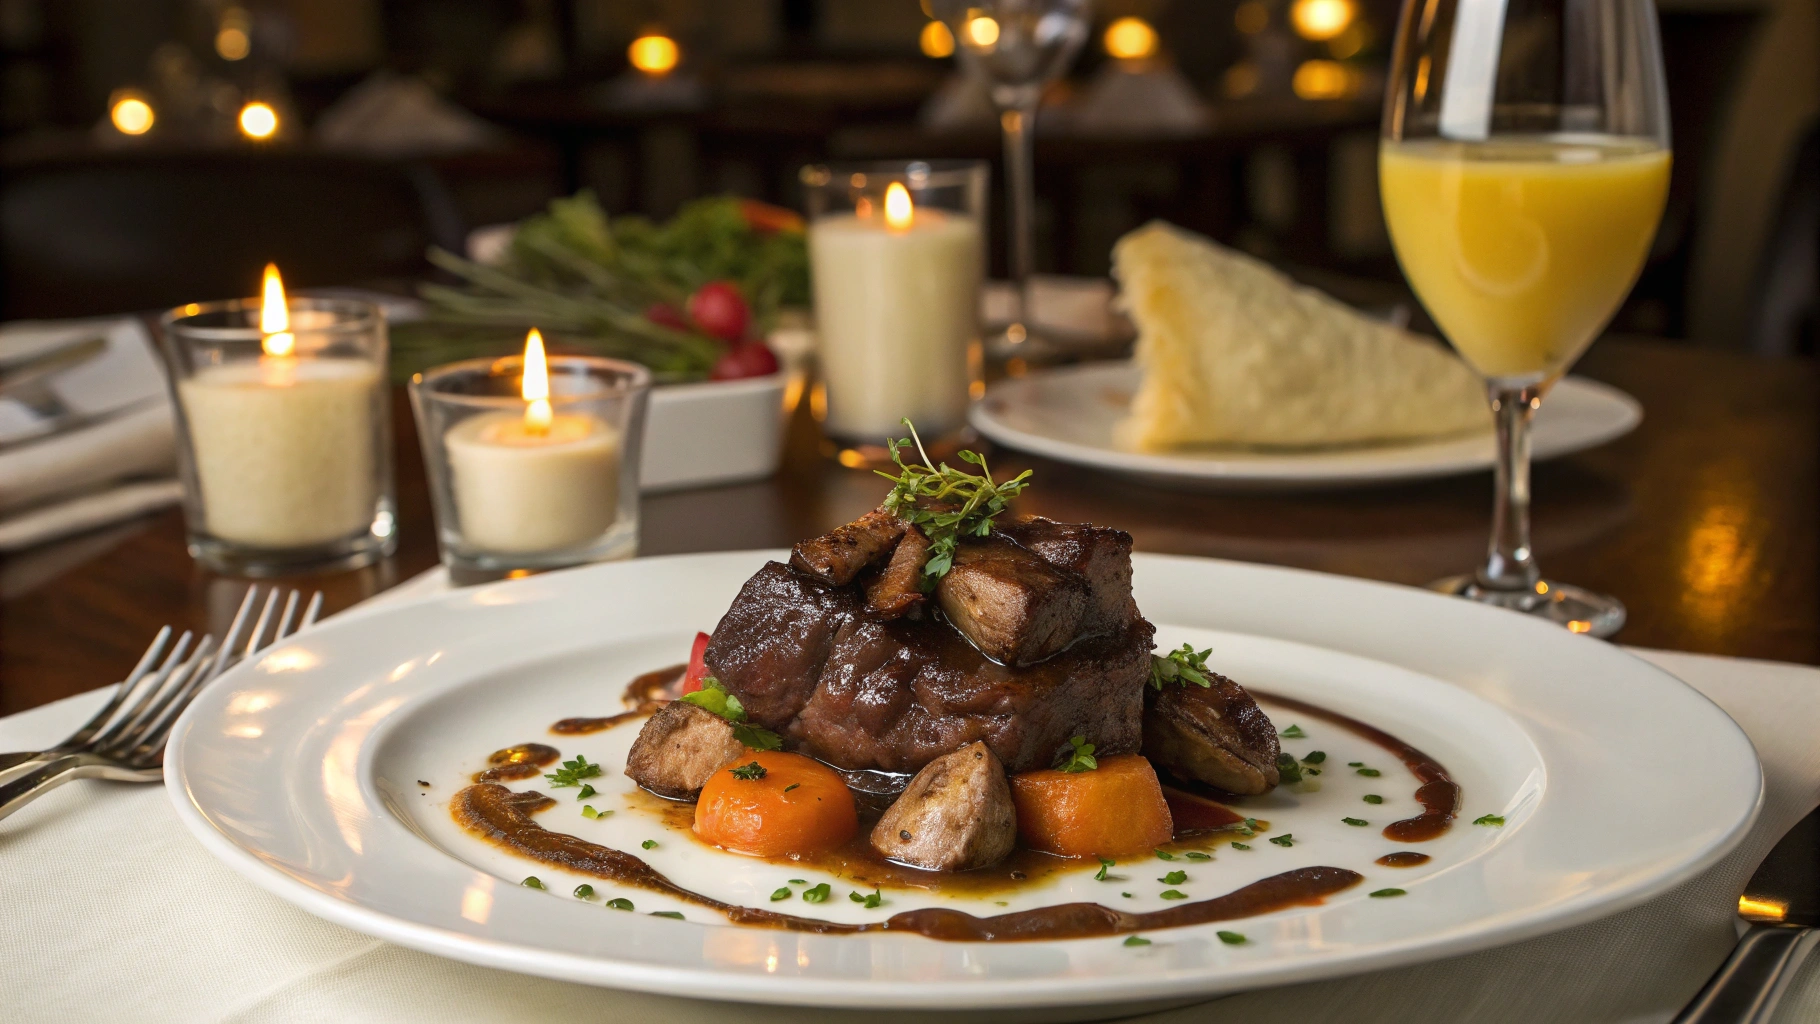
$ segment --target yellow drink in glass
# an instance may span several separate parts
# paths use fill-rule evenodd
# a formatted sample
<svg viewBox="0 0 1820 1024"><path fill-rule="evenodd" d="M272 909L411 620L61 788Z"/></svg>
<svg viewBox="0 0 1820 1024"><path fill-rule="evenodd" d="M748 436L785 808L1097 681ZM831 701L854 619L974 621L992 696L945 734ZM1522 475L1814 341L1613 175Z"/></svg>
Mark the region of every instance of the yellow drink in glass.
<svg viewBox="0 0 1820 1024"><path fill-rule="evenodd" d="M1434 139L1383 143L1380 152L1380 191L1395 251L1411 284L1443 333L1475 368L1491 379L1541 379L1561 372L1581 354L1613 315L1642 268L1665 203L1671 160L1669 151L1649 141L1599 136L1507 136L1477 143Z"/></svg>

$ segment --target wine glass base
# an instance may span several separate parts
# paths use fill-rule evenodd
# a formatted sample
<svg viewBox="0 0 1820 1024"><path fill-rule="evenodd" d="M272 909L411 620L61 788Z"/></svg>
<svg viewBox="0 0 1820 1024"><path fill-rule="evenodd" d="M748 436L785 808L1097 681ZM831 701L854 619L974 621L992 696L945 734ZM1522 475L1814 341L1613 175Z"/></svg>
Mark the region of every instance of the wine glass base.
<svg viewBox="0 0 1820 1024"><path fill-rule="evenodd" d="M1446 577L1430 584L1429 589L1546 619L1577 633L1584 633L1599 638L1609 638L1623 626L1626 620L1626 609L1618 599L1571 585L1547 581L1539 582L1534 590L1497 590L1483 586L1474 574Z"/></svg>

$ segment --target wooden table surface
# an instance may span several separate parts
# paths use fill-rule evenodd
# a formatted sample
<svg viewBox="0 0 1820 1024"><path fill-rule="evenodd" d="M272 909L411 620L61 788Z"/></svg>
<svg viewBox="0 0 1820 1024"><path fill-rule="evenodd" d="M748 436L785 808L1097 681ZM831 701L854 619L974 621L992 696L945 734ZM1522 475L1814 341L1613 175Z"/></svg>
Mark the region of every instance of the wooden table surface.
<svg viewBox="0 0 1820 1024"><path fill-rule="evenodd" d="M1647 413L1638 431L1612 444L1536 468L1535 545L1546 574L1617 595L1628 604L1631 619L1617 640L1634 645L1809 663L1820 662L1820 521L1815 480L1820 473L1820 380L1809 361L1773 361L1654 343L1611 339L1597 344L1577 370L1639 397ZM1489 473L1404 486L1316 494L1219 496L1176 493L1009 452L992 457L996 473L1035 468L1034 484L1016 508L1058 519L1115 525L1133 533L1139 551L1226 557L1416 584L1475 566L1486 543L1490 497ZM9 714L120 679L160 624L223 630L247 583L203 572L185 554L181 515L174 510L12 558L0 570L0 714ZM798 415L783 471L767 481L648 497L643 501L643 554L783 546L856 517L883 497L884 483L866 472L844 469L817 454L812 424ZM435 565L433 534L420 458L405 403L397 400L401 545L396 557L366 570L285 582L327 591L330 612L347 606Z"/></svg>

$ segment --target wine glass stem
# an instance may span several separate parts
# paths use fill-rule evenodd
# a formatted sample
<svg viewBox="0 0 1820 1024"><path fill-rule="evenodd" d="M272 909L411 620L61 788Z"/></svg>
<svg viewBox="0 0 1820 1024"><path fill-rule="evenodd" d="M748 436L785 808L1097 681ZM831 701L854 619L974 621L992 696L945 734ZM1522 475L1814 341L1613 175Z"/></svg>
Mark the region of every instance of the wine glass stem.
<svg viewBox="0 0 1820 1024"><path fill-rule="evenodd" d="M1033 101L1006 108L1001 114L1010 205L1010 271L1017 295L1017 310L1014 322L1022 322L1025 315L1026 292L1033 267L1033 204L1034 120L1037 103Z"/></svg>
<svg viewBox="0 0 1820 1024"><path fill-rule="evenodd" d="M1486 564L1477 573L1479 586L1489 590L1533 592L1540 578L1531 547L1529 509L1530 503L1531 421L1542 394L1540 385L1508 386L1495 381L1487 385L1497 432L1498 456L1495 468L1495 501L1492 534Z"/></svg>

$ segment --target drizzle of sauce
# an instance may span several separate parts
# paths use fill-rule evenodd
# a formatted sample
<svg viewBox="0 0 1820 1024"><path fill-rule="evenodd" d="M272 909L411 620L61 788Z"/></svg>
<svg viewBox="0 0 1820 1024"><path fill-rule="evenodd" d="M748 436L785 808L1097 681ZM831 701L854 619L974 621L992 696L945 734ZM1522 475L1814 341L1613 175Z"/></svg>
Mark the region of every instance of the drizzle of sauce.
<svg viewBox="0 0 1820 1024"><path fill-rule="evenodd" d="M603 731L630 720L650 714L652 710L641 707L633 710L610 716L565 718L553 724L550 728L551 733L561 735L579 735Z"/></svg>
<svg viewBox="0 0 1820 1024"><path fill-rule="evenodd" d="M1396 851L1377 858L1374 863L1382 866L1403 868L1418 866L1427 862L1431 859L1430 855L1414 851Z"/></svg>
<svg viewBox="0 0 1820 1024"><path fill-rule="evenodd" d="M638 857L543 828L515 804L522 796L497 785L477 784L461 790L451 802L451 815L465 828L513 852L555 866L668 895L722 913L732 922L819 933L911 932L946 941L1011 941L1085 938L1229 920L1324 902L1325 898L1358 884L1364 876L1348 869L1321 866L1302 868L1271 876L1221 896L1145 913L1129 913L1090 903L1066 904L981 918L948 908L926 908L899 913L883 922L855 925L824 921L724 903L678 886Z"/></svg>
<svg viewBox="0 0 1820 1024"><path fill-rule="evenodd" d="M1165 801L1171 813L1176 837L1181 837L1195 833L1225 828L1242 823L1245 817L1223 804L1199 795L1165 784L1162 789Z"/></svg>
<svg viewBox="0 0 1820 1024"><path fill-rule="evenodd" d="M626 686L622 702L633 709L618 714L600 717L575 717L562 719L550 727L551 733L561 735L583 735L606 730L622 723L654 712L678 696L680 684L688 666L684 663L638 675Z"/></svg>
<svg viewBox="0 0 1820 1024"><path fill-rule="evenodd" d="M1394 841L1410 843L1432 840L1448 831L1458 812L1461 788L1451 778L1446 768L1429 755L1389 733L1360 721L1312 704L1253 689L1254 696L1306 715L1333 723L1358 734L1396 755L1421 783L1414 797L1425 809L1419 816L1393 822L1383 828L1382 835Z"/></svg>
<svg viewBox="0 0 1820 1024"><path fill-rule="evenodd" d="M555 762L561 755L556 748L541 743L526 743L500 749L488 756L487 761L490 767L475 774L471 779L476 783L519 780L533 777L539 774L541 768Z"/></svg>

